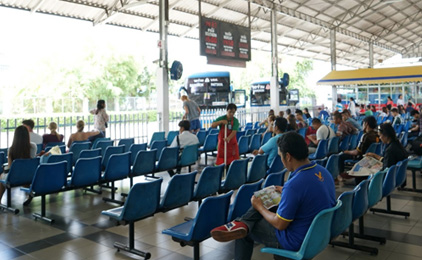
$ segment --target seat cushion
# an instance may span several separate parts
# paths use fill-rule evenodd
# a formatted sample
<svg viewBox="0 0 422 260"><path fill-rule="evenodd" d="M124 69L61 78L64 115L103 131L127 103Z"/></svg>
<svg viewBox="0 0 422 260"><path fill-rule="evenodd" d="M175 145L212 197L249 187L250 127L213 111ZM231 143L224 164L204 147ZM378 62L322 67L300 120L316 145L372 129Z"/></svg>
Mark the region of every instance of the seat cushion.
<svg viewBox="0 0 422 260"><path fill-rule="evenodd" d="M194 222L195 221L192 220L185 222L168 229L162 231L163 234L166 234L178 239L186 241L189 241L192 234L190 234L191 229Z"/></svg>

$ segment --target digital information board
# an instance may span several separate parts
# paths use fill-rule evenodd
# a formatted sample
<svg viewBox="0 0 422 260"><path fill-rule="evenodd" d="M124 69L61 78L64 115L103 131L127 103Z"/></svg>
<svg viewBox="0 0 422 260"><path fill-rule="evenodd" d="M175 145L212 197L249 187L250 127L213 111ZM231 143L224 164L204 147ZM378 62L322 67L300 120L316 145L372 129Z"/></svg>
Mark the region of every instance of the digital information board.
<svg viewBox="0 0 422 260"><path fill-rule="evenodd" d="M201 17L200 38L200 54L204 56L208 56L220 58L233 59L245 61L251 61L251 50L250 39L251 41L250 29L247 27L236 25L209 18Z"/></svg>

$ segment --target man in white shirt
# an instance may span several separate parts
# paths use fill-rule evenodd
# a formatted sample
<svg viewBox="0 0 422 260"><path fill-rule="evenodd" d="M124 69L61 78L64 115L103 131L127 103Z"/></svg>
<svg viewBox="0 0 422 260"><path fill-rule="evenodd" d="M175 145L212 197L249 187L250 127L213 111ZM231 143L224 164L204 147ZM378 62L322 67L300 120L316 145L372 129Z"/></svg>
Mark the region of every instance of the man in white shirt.
<svg viewBox="0 0 422 260"><path fill-rule="evenodd" d="M336 135L333 129L330 127L321 123L320 119L316 118L315 117L312 121L312 127L316 130L316 135L309 135L308 138L311 142L311 145L308 147L309 153L314 153L316 150L316 148L321 140L326 140L335 137Z"/></svg>
<svg viewBox="0 0 422 260"><path fill-rule="evenodd" d="M37 134L33 132L33 129L35 125L34 121L31 119L26 119L28 120L23 120L22 123L28 130L30 135L30 142L32 142L36 144L42 144L43 141L42 136Z"/></svg>
<svg viewBox="0 0 422 260"><path fill-rule="evenodd" d="M182 149L187 146L192 145L199 144L199 141L196 135L191 133L190 130L190 122L187 120L183 120L178 123L179 128L179 135L176 136L173 140L170 146L171 147L178 147ZM176 173L173 170L168 170L169 175L172 176ZM177 172L178 173L180 173L181 169L179 168L178 167Z"/></svg>

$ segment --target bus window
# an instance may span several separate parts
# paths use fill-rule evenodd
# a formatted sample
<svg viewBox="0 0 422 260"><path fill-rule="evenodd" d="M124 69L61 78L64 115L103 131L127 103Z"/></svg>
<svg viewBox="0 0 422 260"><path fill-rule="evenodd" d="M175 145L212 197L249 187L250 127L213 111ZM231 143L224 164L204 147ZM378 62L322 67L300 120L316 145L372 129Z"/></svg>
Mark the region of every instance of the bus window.
<svg viewBox="0 0 422 260"><path fill-rule="evenodd" d="M250 94L251 106L269 106L270 104L270 95L271 97L270 90L270 83L269 81L265 81L263 82L258 82L252 83L251 88ZM288 92L287 89L280 84L279 87L279 95L280 105L287 105L288 96Z"/></svg>

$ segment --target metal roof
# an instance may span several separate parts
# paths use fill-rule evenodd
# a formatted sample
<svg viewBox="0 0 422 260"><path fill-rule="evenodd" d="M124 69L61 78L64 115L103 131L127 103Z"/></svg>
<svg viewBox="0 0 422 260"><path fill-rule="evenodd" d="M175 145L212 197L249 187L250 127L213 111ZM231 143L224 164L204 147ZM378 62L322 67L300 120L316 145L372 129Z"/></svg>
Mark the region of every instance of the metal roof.
<svg viewBox="0 0 422 260"><path fill-rule="evenodd" d="M369 42L373 43L374 65L399 53L405 58L414 57L422 57L422 1L418 0L259 0L250 0L252 48L260 50L270 51L271 30L270 21L270 8L274 7L278 13L278 51L282 54L325 61L330 61L330 30L336 30L337 64L355 67L369 67ZM93 25L107 24L154 32L159 32L159 15L158 0L0 0L0 6L16 8L31 11L68 17L90 21ZM199 39L199 8L197 0L169 0L169 33L176 36ZM202 0L202 15L212 18L248 27L248 0Z"/></svg>

